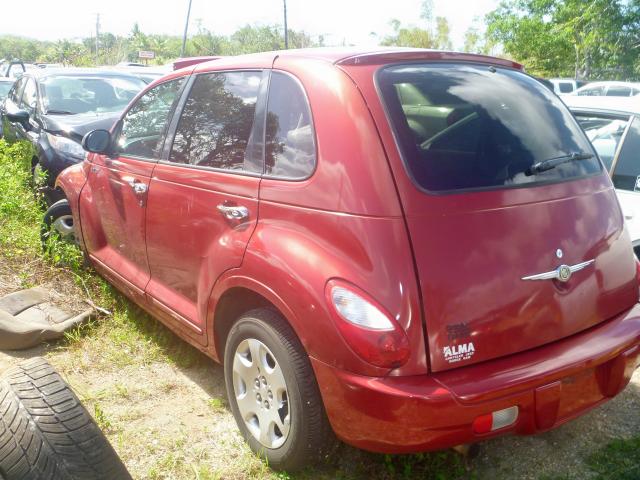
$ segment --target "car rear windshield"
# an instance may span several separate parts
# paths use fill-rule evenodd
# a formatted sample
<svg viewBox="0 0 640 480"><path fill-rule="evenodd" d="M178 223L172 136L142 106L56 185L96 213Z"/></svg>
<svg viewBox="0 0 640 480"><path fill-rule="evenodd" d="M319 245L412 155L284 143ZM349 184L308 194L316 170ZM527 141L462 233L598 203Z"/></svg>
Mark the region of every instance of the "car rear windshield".
<svg viewBox="0 0 640 480"><path fill-rule="evenodd" d="M91 76L54 76L46 78L40 82L44 108L47 113L58 114L79 114L93 112L97 113L122 111L128 104L146 85L142 80L134 77L107 76L103 77Z"/></svg>
<svg viewBox="0 0 640 480"><path fill-rule="evenodd" d="M406 166L413 180L423 189L433 192L504 188L562 181L599 173L602 168L583 132L561 100L536 80L518 71L485 65L441 63L390 66L379 71L377 81ZM534 166L549 159L543 170ZM572 155L573 159L564 162L564 157Z"/></svg>

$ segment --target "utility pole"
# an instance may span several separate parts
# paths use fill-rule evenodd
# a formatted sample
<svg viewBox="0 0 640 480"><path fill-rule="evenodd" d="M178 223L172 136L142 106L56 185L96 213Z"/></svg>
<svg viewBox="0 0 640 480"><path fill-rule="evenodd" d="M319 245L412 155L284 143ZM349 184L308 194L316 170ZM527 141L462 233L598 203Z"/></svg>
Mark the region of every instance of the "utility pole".
<svg viewBox="0 0 640 480"><path fill-rule="evenodd" d="M96 50L96 66L100 65L99 64L99 40L100 20L100 15L98 12L96 15L96 42L95 46Z"/></svg>
<svg viewBox="0 0 640 480"><path fill-rule="evenodd" d="M181 53L180 57L184 57L185 53L187 36L188 27L190 15L191 8L192 4L192 0L189 0L188 9L185 25L182 44Z"/></svg>
<svg viewBox="0 0 640 480"><path fill-rule="evenodd" d="M285 49L288 49L288 32L287 19L287 15L286 0L283 0L284 14L284 33Z"/></svg>

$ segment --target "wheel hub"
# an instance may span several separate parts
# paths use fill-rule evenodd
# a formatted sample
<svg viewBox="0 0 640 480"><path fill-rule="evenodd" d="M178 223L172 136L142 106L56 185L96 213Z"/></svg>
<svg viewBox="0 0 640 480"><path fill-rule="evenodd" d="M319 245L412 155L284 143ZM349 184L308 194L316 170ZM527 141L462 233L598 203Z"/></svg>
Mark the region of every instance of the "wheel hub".
<svg viewBox="0 0 640 480"><path fill-rule="evenodd" d="M233 361L233 379L234 393L240 414L252 436L264 446L273 449L282 446L288 437L290 430L290 416L287 385L282 370L275 357L266 345L257 339L246 339L239 344L236 350Z"/></svg>

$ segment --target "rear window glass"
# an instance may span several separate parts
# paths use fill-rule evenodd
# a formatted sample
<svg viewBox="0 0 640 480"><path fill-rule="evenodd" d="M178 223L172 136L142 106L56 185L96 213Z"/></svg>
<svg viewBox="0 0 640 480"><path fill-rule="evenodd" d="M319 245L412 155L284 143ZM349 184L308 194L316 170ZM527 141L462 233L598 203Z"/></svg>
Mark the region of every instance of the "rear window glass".
<svg viewBox="0 0 640 480"><path fill-rule="evenodd" d="M475 189L492 189L562 181L599 173L602 168L584 134L569 111L559 99L533 78L513 70L481 65L442 64L392 66L382 69L378 75L379 86L406 165L415 182L424 189L434 192L444 192ZM573 154L589 158L564 162L542 171L532 166L538 163Z"/></svg>
<svg viewBox="0 0 640 480"><path fill-rule="evenodd" d="M571 93L573 90L573 85L570 83L564 82L560 82L559 84L559 88L561 93Z"/></svg>

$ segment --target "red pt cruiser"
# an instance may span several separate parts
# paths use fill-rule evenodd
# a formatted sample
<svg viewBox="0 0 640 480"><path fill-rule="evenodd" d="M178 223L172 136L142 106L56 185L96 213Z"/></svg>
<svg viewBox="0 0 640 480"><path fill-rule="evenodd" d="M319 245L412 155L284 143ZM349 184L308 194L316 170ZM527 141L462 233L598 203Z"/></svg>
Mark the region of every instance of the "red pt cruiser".
<svg viewBox="0 0 640 480"><path fill-rule="evenodd" d="M377 452L410 452L445 448L507 433L530 434L554 428L615 396L625 387L640 358L640 316L637 267L611 181L580 127L560 100L515 63L491 57L419 50L302 50L224 58L174 72L152 84L134 100L112 131L94 131L83 139L88 160L65 171L57 180L67 199L53 206L46 219L65 234L73 224L76 238L97 270L118 288L193 345L223 363L230 407L247 442L277 468L295 469L318 458L335 435L346 443Z"/></svg>

